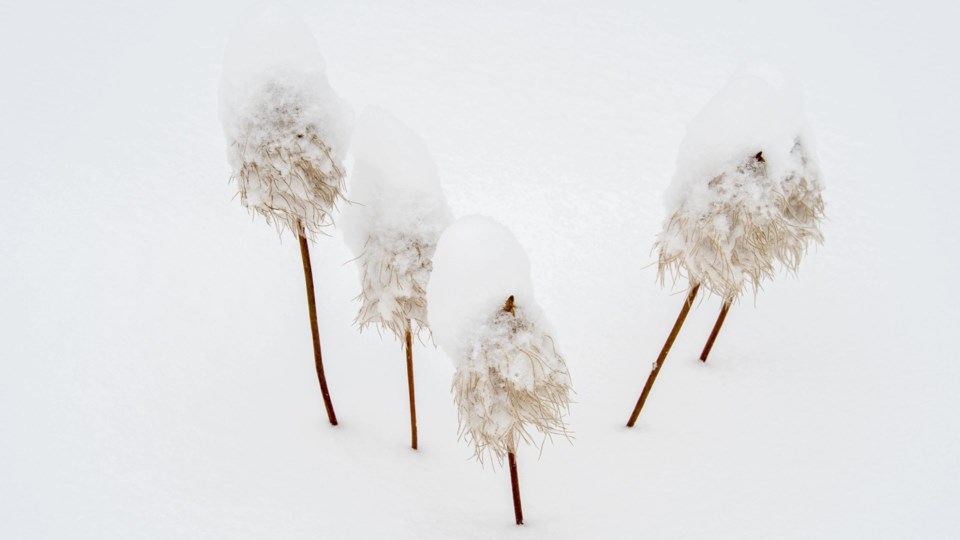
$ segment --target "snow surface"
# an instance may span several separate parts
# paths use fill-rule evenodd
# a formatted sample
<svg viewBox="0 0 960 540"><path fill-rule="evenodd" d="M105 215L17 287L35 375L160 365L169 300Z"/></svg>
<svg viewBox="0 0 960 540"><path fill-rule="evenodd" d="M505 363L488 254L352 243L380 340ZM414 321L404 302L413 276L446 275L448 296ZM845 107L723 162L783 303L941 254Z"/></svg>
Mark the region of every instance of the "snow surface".
<svg viewBox="0 0 960 540"><path fill-rule="evenodd" d="M960 78L955 71L958 6L942 3L718 2L651 4L605 0L589 3L294 2L319 43L337 92L357 108L377 102L427 140L455 215L486 214L510 227L529 254L538 299L556 329L578 393L569 420L577 440L518 455L526 525L514 526L509 481L503 470L481 470L456 436L457 420L449 389L453 369L441 350L415 347L420 451L409 450L404 362L395 341L353 328L358 282L352 255L336 235L312 246L325 365L341 426L328 426L316 382L297 244L250 217L233 197L217 113L217 90L227 36L241 10L235 2L5 2L0 8L0 136L0 344L0 538L955 538L960 536L960 367L952 340L959 319L956 149L960 144ZM696 360L721 304L713 297L692 309L634 430L623 426L684 298L659 289L649 249L664 217L663 199L686 126L743 63L759 57L772 61L804 83L807 116L817 132L822 169L828 173L826 244L808 255L799 277L772 280L757 299L732 308L707 365Z"/></svg>

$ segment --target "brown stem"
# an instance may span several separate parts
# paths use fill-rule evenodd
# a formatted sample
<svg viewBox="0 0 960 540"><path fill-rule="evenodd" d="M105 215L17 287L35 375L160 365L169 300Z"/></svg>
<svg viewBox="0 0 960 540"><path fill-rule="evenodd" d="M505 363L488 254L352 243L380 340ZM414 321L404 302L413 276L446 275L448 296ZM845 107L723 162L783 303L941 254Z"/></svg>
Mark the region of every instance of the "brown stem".
<svg viewBox="0 0 960 540"><path fill-rule="evenodd" d="M523 525L523 520L519 482L515 452L512 451L508 452L508 457L511 481L513 500L516 522L517 525Z"/></svg>
<svg viewBox="0 0 960 540"><path fill-rule="evenodd" d="M729 302L725 301L723 304L721 311L702 352L700 356L701 361L706 362L708 356L718 335L729 310L730 306Z"/></svg>
<svg viewBox="0 0 960 540"><path fill-rule="evenodd" d="M648 396L654 382L672 345L676 338L682 326L701 285L697 284L692 287L676 321L657 359L634 409L627 423L627 427L633 427Z"/></svg>
<svg viewBox="0 0 960 540"><path fill-rule="evenodd" d="M516 459L515 454L515 442L511 436L508 446L508 458L511 480L512 493L516 522L517 525L523 525L523 520L522 509ZM515 299L512 294L506 301L502 310L515 316L516 314Z"/></svg>
<svg viewBox="0 0 960 540"><path fill-rule="evenodd" d="M338 424L328 389L323 367L316 306L313 277L308 244L302 224L298 221L297 228L305 278L308 305L312 335L316 370L329 422L334 426Z"/></svg>
<svg viewBox="0 0 960 540"><path fill-rule="evenodd" d="M415 394L413 363L411 321L407 318L406 325L405 340L408 386L409 398L412 448L416 450L418 447L417 426L416 417Z"/></svg>

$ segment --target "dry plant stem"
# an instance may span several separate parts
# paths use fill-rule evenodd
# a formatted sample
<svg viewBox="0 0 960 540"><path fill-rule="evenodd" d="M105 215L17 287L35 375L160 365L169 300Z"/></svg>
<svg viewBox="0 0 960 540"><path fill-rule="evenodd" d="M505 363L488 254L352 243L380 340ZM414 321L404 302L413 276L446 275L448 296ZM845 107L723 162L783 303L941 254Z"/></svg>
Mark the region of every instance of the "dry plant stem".
<svg viewBox="0 0 960 540"><path fill-rule="evenodd" d="M316 306L313 277L308 244L302 223L298 221L297 228L305 278L308 305L312 335L316 370L329 422L334 426L338 424L328 389L323 367Z"/></svg>
<svg viewBox="0 0 960 540"><path fill-rule="evenodd" d="M701 361L706 362L708 356L712 348L722 326L731 304L726 300L723 304L721 311L702 352L700 356Z"/></svg>
<svg viewBox="0 0 960 540"><path fill-rule="evenodd" d="M406 323L405 337L406 359L410 412L411 432L411 447L416 450L418 446L416 414L414 377L413 366L412 339L411 321L407 318Z"/></svg>
<svg viewBox="0 0 960 540"><path fill-rule="evenodd" d="M676 321L659 355L627 424L627 427L633 427L637 419L668 353L680 330L698 292L700 285L697 284L692 287Z"/></svg>
<svg viewBox="0 0 960 540"><path fill-rule="evenodd" d="M512 495L516 521L516 525L523 525L523 519L518 475L514 444L512 441L509 446L508 456L508 460L511 478ZM503 311L516 315L515 302L514 296L510 295L504 304Z"/></svg>
<svg viewBox="0 0 960 540"><path fill-rule="evenodd" d="M517 525L523 525L523 520L522 509L517 467L515 452L511 450L508 454L508 458L511 480L513 500L516 522Z"/></svg>

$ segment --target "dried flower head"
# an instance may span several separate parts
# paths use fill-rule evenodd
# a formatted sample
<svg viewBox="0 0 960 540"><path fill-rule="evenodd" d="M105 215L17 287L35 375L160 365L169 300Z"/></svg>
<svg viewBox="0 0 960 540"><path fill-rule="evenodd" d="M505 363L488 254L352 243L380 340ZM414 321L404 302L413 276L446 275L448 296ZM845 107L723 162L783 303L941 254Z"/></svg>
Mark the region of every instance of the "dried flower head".
<svg viewBox="0 0 960 540"><path fill-rule="evenodd" d="M402 341L405 333L407 319L416 324L415 335L427 328L427 317L426 287L432 268L432 257L436 248L437 234L431 239L407 237L398 233L392 238L370 236L364 246L364 250L359 259L362 285L361 306L355 321L362 330L374 323L393 333Z"/></svg>
<svg viewBox="0 0 960 540"><path fill-rule="evenodd" d="M764 279L773 277L777 261L791 271L796 271L804 254L811 242L823 243L820 226L825 212L819 170L798 139L789 154L789 162L776 175L771 172L761 152L722 172L691 193L668 218L655 246L659 249L659 277L662 284L668 274L675 279L684 274L690 283L698 283L729 301L735 301L747 285L758 291Z"/></svg>
<svg viewBox="0 0 960 540"><path fill-rule="evenodd" d="M458 410L461 436L474 444L476 458L482 462L488 453L500 463L509 452L514 452L520 440L538 444L529 430L530 426L542 434L544 440L555 435L570 437L563 419L569 408L572 389L569 373L564 360L556 350L553 339L544 332L533 313L515 303L512 295L502 310L497 311L476 334L466 358L461 359L452 384L452 389Z"/></svg>
<svg viewBox="0 0 960 540"><path fill-rule="evenodd" d="M375 106L367 106L359 117L351 145L353 164L349 181L349 199L355 203L345 209L340 223L345 241L356 256L362 288L358 298L362 302L356 320L361 330L373 324L392 332L403 342L408 320L416 324L416 332L427 328L426 288L433 268L432 261L440 235L452 219L443 191L438 170L424 139L387 111Z"/></svg>
<svg viewBox="0 0 960 540"><path fill-rule="evenodd" d="M238 124L238 135L230 144L231 161L242 204L253 212L260 214L280 231L286 228L296 232L300 223L307 234L313 236L333 222L331 215L342 195L344 172L329 142L323 138L324 130L315 103L316 97L298 86L273 82L263 85L261 92L253 93L248 115Z"/></svg>

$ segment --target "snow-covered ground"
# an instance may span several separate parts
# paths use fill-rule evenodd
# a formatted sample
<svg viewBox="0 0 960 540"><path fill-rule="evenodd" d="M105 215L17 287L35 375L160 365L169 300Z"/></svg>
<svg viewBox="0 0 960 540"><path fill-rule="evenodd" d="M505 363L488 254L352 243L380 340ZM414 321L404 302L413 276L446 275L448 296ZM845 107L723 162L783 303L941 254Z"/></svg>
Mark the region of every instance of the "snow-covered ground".
<svg viewBox="0 0 960 540"><path fill-rule="evenodd" d="M508 474L470 461L472 449L456 439L457 418L449 388L453 367L443 353L425 345L415 349L421 451L409 450L404 360L398 342L352 328L360 282L339 233L313 247L325 363L340 427L327 424L315 377L297 242L249 216L234 199L216 102L226 36L242 7L230 2L2 2L0 20L0 538L955 538L960 535L960 363L952 346L960 301L950 278L960 270L955 153L959 142L956 7L951 4L795 2L781 5L751 0L642 7L635 2L293 2L320 42L333 88L356 108L378 103L423 136L435 158L454 214L484 213L511 227L530 255L538 300L551 319L578 393L569 419L577 440L518 453L526 526L513 525ZM683 299L658 287L650 248L664 216L662 200L686 125L742 62L757 59L776 62L803 82L827 185L826 244L805 259L798 278L784 276L733 308L708 364L695 360L720 307L715 297L694 308L634 430L623 426Z"/></svg>

